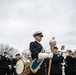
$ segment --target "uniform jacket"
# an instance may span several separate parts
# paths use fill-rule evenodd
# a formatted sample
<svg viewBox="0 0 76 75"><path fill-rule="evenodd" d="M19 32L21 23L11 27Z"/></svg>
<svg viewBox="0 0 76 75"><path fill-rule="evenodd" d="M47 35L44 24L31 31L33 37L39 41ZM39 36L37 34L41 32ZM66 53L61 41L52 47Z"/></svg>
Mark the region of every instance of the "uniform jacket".
<svg viewBox="0 0 76 75"><path fill-rule="evenodd" d="M2 55L0 55L0 68L1 66L1 59Z"/></svg>
<svg viewBox="0 0 76 75"><path fill-rule="evenodd" d="M12 58L11 60L10 58L10 64L12 67L13 69L16 64L16 60Z"/></svg>
<svg viewBox="0 0 76 75"><path fill-rule="evenodd" d="M55 53L52 59L51 71L52 75L53 73L56 74L62 74L62 67L61 63L62 63L64 58L62 57L64 56L60 56L56 54Z"/></svg>
<svg viewBox="0 0 76 75"><path fill-rule="evenodd" d="M66 59L66 73L74 73L76 71L75 66L76 68L76 59L75 58L71 56L67 56Z"/></svg>
<svg viewBox="0 0 76 75"><path fill-rule="evenodd" d="M40 53L42 49L42 45L40 44L36 41L35 42L31 42L30 44L30 48L32 59L37 58L38 58L38 53Z"/></svg>
<svg viewBox="0 0 76 75"><path fill-rule="evenodd" d="M8 67L10 64L10 60L7 56L7 58L4 56L2 56L1 59L1 68L8 68Z"/></svg>
<svg viewBox="0 0 76 75"><path fill-rule="evenodd" d="M74 59L74 63L75 73L76 75L76 56Z"/></svg>
<svg viewBox="0 0 76 75"><path fill-rule="evenodd" d="M16 57L15 60L14 58L12 62L13 66L16 66L16 64L18 60Z"/></svg>

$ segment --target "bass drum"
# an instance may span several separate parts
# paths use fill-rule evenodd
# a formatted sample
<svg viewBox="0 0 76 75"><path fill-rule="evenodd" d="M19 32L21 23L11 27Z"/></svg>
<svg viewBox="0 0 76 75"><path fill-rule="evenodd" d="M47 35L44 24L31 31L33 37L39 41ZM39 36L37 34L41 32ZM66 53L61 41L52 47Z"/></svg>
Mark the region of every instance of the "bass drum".
<svg viewBox="0 0 76 75"><path fill-rule="evenodd" d="M21 59L17 61L16 66L16 73L18 74L22 74L22 73L24 69L24 64L23 59L22 61Z"/></svg>
<svg viewBox="0 0 76 75"><path fill-rule="evenodd" d="M16 73L19 75L21 74L26 75L30 73L30 61L23 59L21 59L17 61L16 66Z"/></svg>

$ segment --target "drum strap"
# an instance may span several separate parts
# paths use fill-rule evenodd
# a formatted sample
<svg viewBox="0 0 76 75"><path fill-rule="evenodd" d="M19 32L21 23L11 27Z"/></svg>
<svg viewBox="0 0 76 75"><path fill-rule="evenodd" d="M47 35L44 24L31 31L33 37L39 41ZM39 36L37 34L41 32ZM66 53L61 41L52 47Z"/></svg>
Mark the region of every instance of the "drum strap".
<svg viewBox="0 0 76 75"><path fill-rule="evenodd" d="M42 64L44 60L44 59L40 61L40 59L38 62L38 59L34 59L31 64L30 69L33 73L35 73L40 69Z"/></svg>

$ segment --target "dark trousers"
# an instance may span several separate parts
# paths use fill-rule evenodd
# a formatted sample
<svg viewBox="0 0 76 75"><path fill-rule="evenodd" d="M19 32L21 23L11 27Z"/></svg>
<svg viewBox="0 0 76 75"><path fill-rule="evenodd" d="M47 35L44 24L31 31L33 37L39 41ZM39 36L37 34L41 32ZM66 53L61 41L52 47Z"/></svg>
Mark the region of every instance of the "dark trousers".
<svg viewBox="0 0 76 75"><path fill-rule="evenodd" d="M63 74L58 74L52 73L49 75L61 75Z"/></svg>
<svg viewBox="0 0 76 75"><path fill-rule="evenodd" d="M2 69L0 67L0 75L2 75Z"/></svg>
<svg viewBox="0 0 76 75"><path fill-rule="evenodd" d="M16 70L14 67L14 75L17 75Z"/></svg>
<svg viewBox="0 0 76 75"><path fill-rule="evenodd" d="M8 68L2 68L1 71L1 75L7 75L5 74L10 75L9 70Z"/></svg>
<svg viewBox="0 0 76 75"><path fill-rule="evenodd" d="M67 73L64 75L76 75L76 73Z"/></svg>
<svg viewBox="0 0 76 75"><path fill-rule="evenodd" d="M10 75L13 75L14 71L14 69L10 69L12 70L9 70Z"/></svg>

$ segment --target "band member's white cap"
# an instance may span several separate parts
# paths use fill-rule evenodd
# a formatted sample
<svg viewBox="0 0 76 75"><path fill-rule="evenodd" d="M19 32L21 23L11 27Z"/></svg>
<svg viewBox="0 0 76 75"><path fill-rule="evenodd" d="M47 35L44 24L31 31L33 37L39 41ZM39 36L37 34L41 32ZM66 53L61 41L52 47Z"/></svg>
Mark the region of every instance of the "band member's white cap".
<svg viewBox="0 0 76 75"><path fill-rule="evenodd" d="M33 34L34 37L38 35L42 37L43 37L43 35L41 31L38 31Z"/></svg>

